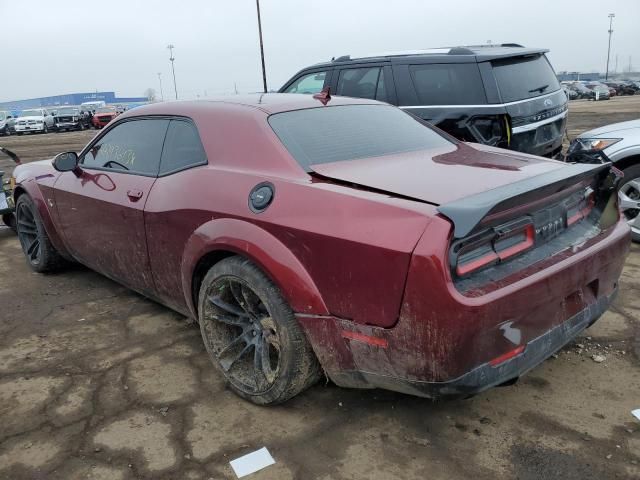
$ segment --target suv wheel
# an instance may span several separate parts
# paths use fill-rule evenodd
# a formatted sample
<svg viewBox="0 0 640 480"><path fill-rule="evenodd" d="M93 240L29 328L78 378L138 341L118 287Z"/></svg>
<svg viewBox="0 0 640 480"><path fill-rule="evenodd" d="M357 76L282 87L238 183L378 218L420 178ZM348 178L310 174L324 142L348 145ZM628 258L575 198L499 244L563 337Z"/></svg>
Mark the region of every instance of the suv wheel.
<svg viewBox="0 0 640 480"><path fill-rule="evenodd" d="M199 295L199 322L204 343L212 361L222 372L234 392L243 398L260 405L281 403L300 393L318 380L320 369L316 358L291 309L277 287L258 267L248 260L238 256L225 259L214 265L204 278Z"/></svg>
<svg viewBox="0 0 640 480"><path fill-rule="evenodd" d="M632 237L635 242L640 242L640 165L635 165L624 170L624 174L623 183L619 190L619 201L622 212L632 230Z"/></svg>

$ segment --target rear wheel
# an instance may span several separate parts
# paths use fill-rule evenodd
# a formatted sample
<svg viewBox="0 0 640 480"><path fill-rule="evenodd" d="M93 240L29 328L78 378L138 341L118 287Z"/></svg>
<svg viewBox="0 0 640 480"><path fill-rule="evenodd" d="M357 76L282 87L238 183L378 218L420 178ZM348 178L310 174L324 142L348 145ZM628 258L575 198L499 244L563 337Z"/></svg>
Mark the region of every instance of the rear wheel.
<svg viewBox="0 0 640 480"><path fill-rule="evenodd" d="M16 228L20 243L28 263L33 270L40 273L57 271L64 264L64 260L53 246L50 241L38 212L32 200L26 193L19 197L16 207Z"/></svg>
<svg viewBox="0 0 640 480"><path fill-rule="evenodd" d="M640 165L634 165L624 170L624 176L622 181L622 185L619 190L619 201L622 212L632 230L632 237L635 242L640 242Z"/></svg>
<svg viewBox="0 0 640 480"><path fill-rule="evenodd" d="M291 309L277 287L258 267L248 260L240 257L229 257L214 265L204 278L199 295L199 319L202 336L207 350L213 363L220 369L228 381L231 389L240 396L256 404L264 405L282 403L301 392L317 381L320 370L318 362Z"/></svg>

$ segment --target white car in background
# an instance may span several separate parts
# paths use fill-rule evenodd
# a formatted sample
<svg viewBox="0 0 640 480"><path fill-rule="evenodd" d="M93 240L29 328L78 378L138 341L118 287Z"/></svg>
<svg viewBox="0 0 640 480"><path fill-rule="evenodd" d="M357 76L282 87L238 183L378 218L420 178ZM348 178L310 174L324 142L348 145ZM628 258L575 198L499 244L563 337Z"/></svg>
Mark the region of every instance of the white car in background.
<svg viewBox="0 0 640 480"><path fill-rule="evenodd" d="M620 199L619 205L632 231L633 241L640 242L640 119L608 125L588 131L581 134L571 142L567 154L567 160L573 162L587 163L611 161L624 175L620 183L619 195Z"/></svg>
<svg viewBox="0 0 640 480"><path fill-rule="evenodd" d="M15 132L19 135L30 132L46 133L54 129L54 116L45 109L43 108L35 108L31 109L23 110L15 122Z"/></svg>

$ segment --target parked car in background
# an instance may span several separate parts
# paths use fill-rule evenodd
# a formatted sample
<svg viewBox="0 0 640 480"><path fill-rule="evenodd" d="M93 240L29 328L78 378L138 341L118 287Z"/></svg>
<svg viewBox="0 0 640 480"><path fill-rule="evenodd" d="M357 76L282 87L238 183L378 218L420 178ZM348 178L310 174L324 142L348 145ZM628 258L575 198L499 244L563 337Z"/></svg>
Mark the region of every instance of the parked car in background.
<svg viewBox="0 0 640 480"><path fill-rule="evenodd" d="M567 152L567 160L572 162L591 163L601 163L610 161L624 173L619 192L621 209L631 228L634 240L640 242L640 119L610 125L585 132L572 141Z"/></svg>
<svg viewBox="0 0 640 480"><path fill-rule="evenodd" d="M627 82L611 81L606 83L606 85L616 90L617 95L633 95L636 93L637 89L634 84Z"/></svg>
<svg viewBox="0 0 640 480"><path fill-rule="evenodd" d="M608 87L604 85L598 83L592 84L594 83L590 83L585 85L592 93L591 99L595 101L596 100L610 100L610 92Z"/></svg>
<svg viewBox="0 0 640 480"><path fill-rule="evenodd" d="M80 110L80 107L59 107L54 117L55 126L58 131L75 130L83 130L90 127L90 122L89 115L85 112Z"/></svg>
<svg viewBox="0 0 640 480"><path fill-rule="evenodd" d="M399 106L462 140L507 148L533 154L552 157L560 153L567 120L567 99L545 54L549 50L534 48L527 48L514 44L454 47L354 58L344 56L305 68L293 76L279 91L285 93L314 94L329 86L331 94L380 100Z"/></svg>
<svg viewBox="0 0 640 480"><path fill-rule="evenodd" d="M93 125L96 129L100 129L106 126L112 120L120 114L115 106L106 106L104 107L97 108L93 115L91 120Z"/></svg>
<svg viewBox="0 0 640 480"><path fill-rule="evenodd" d="M22 135L24 133L47 133L55 128L53 116L44 108L26 109L22 111L16 120L15 125L15 130L18 135Z"/></svg>
<svg viewBox="0 0 640 480"><path fill-rule="evenodd" d="M165 102L136 108L115 119L80 152L19 166L14 170L18 237L29 266L38 273L61 268L64 259L74 259L198 321L207 352L235 393L259 405L281 403L306 389L325 374L341 387L389 389L429 397L464 397L516 379L545 360L600 317L614 297L629 245L629 228L618 212L615 171L608 165L567 164L475 143L461 142L396 107L371 100L344 97L262 94L203 102Z"/></svg>
<svg viewBox="0 0 640 480"><path fill-rule="evenodd" d="M575 100L579 98L580 97L579 93L575 90L566 85L562 85L562 88L564 92L568 99L569 100Z"/></svg>
<svg viewBox="0 0 640 480"><path fill-rule="evenodd" d="M10 111L0 111L0 135L8 136L15 132L15 119Z"/></svg>

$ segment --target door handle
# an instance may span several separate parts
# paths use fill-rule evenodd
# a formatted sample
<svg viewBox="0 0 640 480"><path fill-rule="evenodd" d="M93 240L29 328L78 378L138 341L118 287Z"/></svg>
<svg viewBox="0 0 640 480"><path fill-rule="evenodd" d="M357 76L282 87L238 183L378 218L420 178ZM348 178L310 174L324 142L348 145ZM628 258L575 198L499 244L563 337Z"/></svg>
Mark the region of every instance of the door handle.
<svg viewBox="0 0 640 480"><path fill-rule="evenodd" d="M130 200L135 201L139 200L143 195L142 191L137 189L127 190L127 196L128 196Z"/></svg>

